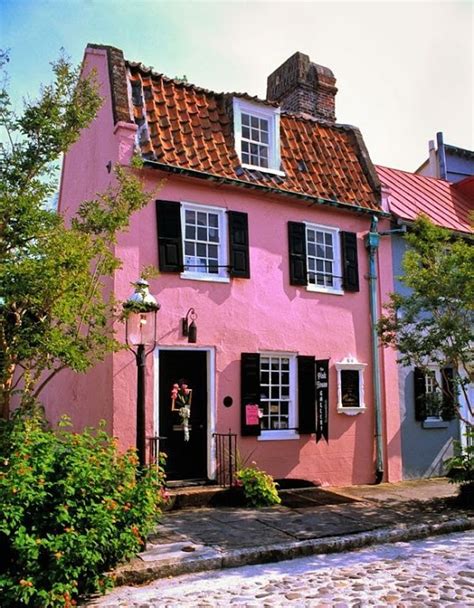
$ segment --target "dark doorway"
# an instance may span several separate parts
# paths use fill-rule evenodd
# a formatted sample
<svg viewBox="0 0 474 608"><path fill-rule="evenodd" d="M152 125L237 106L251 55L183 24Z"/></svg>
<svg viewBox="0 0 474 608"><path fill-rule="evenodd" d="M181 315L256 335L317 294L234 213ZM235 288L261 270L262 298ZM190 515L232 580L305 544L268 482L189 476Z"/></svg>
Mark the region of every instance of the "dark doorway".
<svg viewBox="0 0 474 608"><path fill-rule="evenodd" d="M159 356L159 428L160 436L166 437L161 448L167 455L166 473L169 480L201 479L207 478L207 412L208 398L207 375L207 353L203 351L169 350L161 350ZM171 391L174 383L178 383L181 379L185 380L192 393L189 424L189 441L185 441L185 436L179 413L172 410Z"/></svg>

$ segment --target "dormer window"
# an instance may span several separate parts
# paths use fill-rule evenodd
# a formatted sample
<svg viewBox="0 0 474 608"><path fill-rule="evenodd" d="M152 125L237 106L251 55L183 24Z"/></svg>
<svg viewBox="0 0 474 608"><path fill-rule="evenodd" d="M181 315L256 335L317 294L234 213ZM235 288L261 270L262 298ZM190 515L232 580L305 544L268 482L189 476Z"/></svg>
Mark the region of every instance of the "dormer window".
<svg viewBox="0 0 474 608"><path fill-rule="evenodd" d="M265 106L240 99L234 98L233 102L235 147L243 167L284 176L284 174L280 169L280 131L279 124L280 112L279 108Z"/></svg>

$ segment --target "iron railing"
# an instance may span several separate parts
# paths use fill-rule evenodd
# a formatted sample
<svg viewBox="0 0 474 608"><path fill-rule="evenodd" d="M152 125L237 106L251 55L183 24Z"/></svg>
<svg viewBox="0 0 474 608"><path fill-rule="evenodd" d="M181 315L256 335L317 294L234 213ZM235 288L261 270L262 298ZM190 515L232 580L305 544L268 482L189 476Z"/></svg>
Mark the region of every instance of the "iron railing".
<svg viewBox="0 0 474 608"><path fill-rule="evenodd" d="M216 442L216 480L218 485L225 487L231 487L234 481L237 465L237 435L232 433L229 428L229 432L225 434L218 433L214 433L213 436Z"/></svg>
<svg viewBox="0 0 474 608"><path fill-rule="evenodd" d="M148 437L149 447L149 463L155 465L159 463L160 441L165 441L168 437L157 436Z"/></svg>

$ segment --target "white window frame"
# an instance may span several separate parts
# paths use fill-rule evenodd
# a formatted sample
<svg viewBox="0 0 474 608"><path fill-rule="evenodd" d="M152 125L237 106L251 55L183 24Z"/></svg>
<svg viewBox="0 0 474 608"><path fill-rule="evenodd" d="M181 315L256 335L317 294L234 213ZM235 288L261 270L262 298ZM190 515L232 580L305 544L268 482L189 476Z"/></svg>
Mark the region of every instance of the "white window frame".
<svg viewBox="0 0 474 608"><path fill-rule="evenodd" d="M185 269L179 276L183 279L187 279L216 282L230 282L228 267L228 229L226 209L219 207L181 201L180 218L181 222L183 262ZM218 217L219 243L218 244L218 264L219 268L217 273L203 272L198 272L192 269L186 270L186 261L185 246L186 239L185 230L186 223L185 218L186 211L205 212L209 212L216 213Z"/></svg>
<svg viewBox="0 0 474 608"><path fill-rule="evenodd" d="M281 159L280 152L280 109L276 107L266 107L260 104L254 103L239 98L233 97L234 134L235 148L240 159L242 159L242 112L256 117L267 120L269 125L268 160L268 167L263 167L246 163L242 163L242 168L255 169L267 173L281 176L285 176L284 172L280 170Z"/></svg>
<svg viewBox="0 0 474 608"><path fill-rule="evenodd" d="M367 364L359 362L355 357L349 355L339 362L335 363L335 365L337 372L337 392L338 396L337 409L337 413L353 416L362 413L366 410L364 391L364 371L367 366ZM342 405L342 379L341 372L346 370L358 371L359 375L359 407L347 407Z"/></svg>
<svg viewBox="0 0 474 608"><path fill-rule="evenodd" d="M333 294L338 295L344 295L342 273L341 247L340 232L339 228L306 222L304 222L306 230L305 234L306 244L307 285L306 286L307 291ZM333 265L333 287L314 284L309 282L309 275L308 230L330 233L332 235L334 256Z"/></svg>
<svg viewBox="0 0 474 608"><path fill-rule="evenodd" d="M289 358L289 385L288 418L289 429L271 430L262 429L260 434L257 439L260 441L277 440L291 440L298 439L299 435L296 430L298 423L297 383L297 358L295 353L283 352L266 351L259 353L261 358L268 357ZM259 371L261 374L261 367Z"/></svg>

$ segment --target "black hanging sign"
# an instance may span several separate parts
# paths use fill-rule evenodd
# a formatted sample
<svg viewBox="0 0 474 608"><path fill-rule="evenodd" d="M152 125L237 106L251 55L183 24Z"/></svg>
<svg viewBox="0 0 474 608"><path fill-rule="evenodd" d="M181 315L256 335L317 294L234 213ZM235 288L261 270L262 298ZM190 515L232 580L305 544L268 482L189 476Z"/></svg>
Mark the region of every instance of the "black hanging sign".
<svg viewBox="0 0 474 608"><path fill-rule="evenodd" d="M328 413L329 391L329 360L316 360L316 403L317 413L316 436L316 442L319 442L323 437L328 443Z"/></svg>

